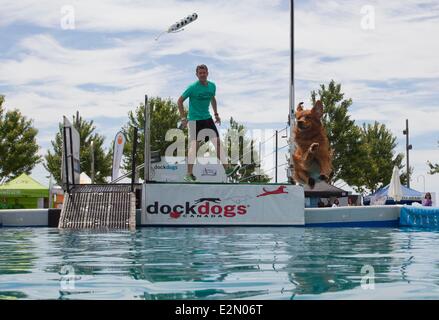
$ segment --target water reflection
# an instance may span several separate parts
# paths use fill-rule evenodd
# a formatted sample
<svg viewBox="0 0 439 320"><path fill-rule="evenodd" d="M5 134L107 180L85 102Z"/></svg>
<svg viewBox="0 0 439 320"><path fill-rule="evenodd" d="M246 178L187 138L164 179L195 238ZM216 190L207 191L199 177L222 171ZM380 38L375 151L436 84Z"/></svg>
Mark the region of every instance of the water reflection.
<svg viewBox="0 0 439 320"><path fill-rule="evenodd" d="M312 294L314 295L341 290L348 290L360 286L362 277L361 269L365 266L372 266L375 272L375 280L381 283L394 280L391 275L392 265L401 263L400 259L392 257L393 246L392 237L395 231L391 229L380 229L376 230L366 229L306 229L300 246L293 242L289 241L287 249L291 257L286 268L290 281L296 284L295 295Z"/></svg>
<svg viewBox="0 0 439 320"><path fill-rule="evenodd" d="M439 234L414 230L394 229L376 229L272 228L146 228L130 232L111 232L71 231L52 229L0 229L0 299L20 298L99 299L274 299L323 298L344 292L349 297L355 297L361 289L362 267L369 265L373 267L376 287L391 285L398 288L404 285L434 280L437 286L439 257L434 250L439 242ZM66 267L73 268L74 287L65 289L60 284L65 275L61 270Z"/></svg>
<svg viewBox="0 0 439 320"><path fill-rule="evenodd" d="M23 230L15 229L16 230L11 229L7 231L0 231L0 274L17 274L30 273L35 259L36 259L35 252L37 248L32 240L34 237L34 231L31 229L21 229Z"/></svg>

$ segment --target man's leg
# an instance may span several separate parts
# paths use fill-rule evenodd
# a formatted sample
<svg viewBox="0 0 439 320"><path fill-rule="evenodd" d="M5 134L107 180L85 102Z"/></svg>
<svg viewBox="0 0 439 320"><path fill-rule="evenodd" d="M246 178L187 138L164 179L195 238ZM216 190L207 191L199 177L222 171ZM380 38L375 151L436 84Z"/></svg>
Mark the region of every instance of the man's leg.
<svg viewBox="0 0 439 320"><path fill-rule="evenodd" d="M196 156L199 148L199 142L195 140L191 140L193 141L189 141L188 159L187 172L188 175L193 175L193 168L196 160Z"/></svg>
<svg viewBox="0 0 439 320"><path fill-rule="evenodd" d="M188 126L188 134L189 132L188 138L189 150L188 148L187 167L187 174L184 180L188 182L191 182L196 180L195 176L193 174L193 169L196 159L197 153L199 146L199 144L197 140L197 125L196 121L189 121Z"/></svg>

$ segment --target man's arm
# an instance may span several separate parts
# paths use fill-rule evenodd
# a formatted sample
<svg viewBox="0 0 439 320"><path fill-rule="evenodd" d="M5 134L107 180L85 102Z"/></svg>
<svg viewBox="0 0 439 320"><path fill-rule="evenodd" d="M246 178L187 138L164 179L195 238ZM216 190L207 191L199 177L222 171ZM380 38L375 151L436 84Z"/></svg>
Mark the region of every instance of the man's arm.
<svg viewBox="0 0 439 320"><path fill-rule="evenodd" d="M185 99L181 96L180 96L177 102L178 108L180 114L180 118L185 118L185 113L183 103Z"/></svg>
<svg viewBox="0 0 439 320"><path fill-rule="evenodd" d="M215 97L212 97L211 103L214 111L215 115L218 114L217 109L217 102Z"/></svg>
<svg viewBox="0 0 439 320"><path fill-rule="evenodd" d="M215 97L213 97L211 101L212 107L214 111L215 121L216 123L221 124L221 120L218 113L217 106L217 102Z"/></svg>
<svg viewBox="0 0 439 320"><path fill-rule="evenodd" d="M177 102L177 104L180 116L181 122L181 129L186 127L188 122L186 116L185 117L185 112L183 104L184 100L185 100L183 96L180 96L180 97Z"/></svg>

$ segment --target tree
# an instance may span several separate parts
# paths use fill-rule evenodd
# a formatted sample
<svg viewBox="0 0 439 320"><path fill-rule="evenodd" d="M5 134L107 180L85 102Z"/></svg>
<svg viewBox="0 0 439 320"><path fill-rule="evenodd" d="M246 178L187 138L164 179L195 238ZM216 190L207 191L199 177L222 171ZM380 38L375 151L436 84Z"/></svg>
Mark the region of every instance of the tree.
<svg viewBox="0 0 439 320"><path fill-rule="evenodd" d="M430 167L430 171L429 174L432 175L439 173L439 164L433 164L429 161L427 161L428 166ZM438 143L439 145L439 140Z"/></svg>
<svg viewBox="0 0 439 320"><path fill-rule="evenodd" d="M241 168L236 173L232 175L232 180L239 181L243 183L268 183L271 179L262 170L257 162L258 156L255 146L255 141L246 137L247 130L244 125L240 124L232 118L230 118L230 126L223 138L223 145L227 147L227 163L236 164L238 159L241 164ZM233 153L235 149L237 154Z"/></svg>
<svg viewBox="0 0 439 320"><path fill-rule="evenodd" d="M395 155L396 141L396 137L387 129L385 125L377 122L373 124L363 124L362 130L361 143L362 154L365 156L359 169L360 171L355 184L354 188L358 192L364 193L366 191L374 192L390 183L394 165L401 169L403 168L402 161L404 157L402 153ZM401 177L403 185L407 181L407 177L405 173Z"/></svg>
<svg viewBox="0 0 439 320"><path fill-rule="evenodd" d="M360 165L365 155L361 147L361 130L355 123L348 114L348 110L352 103L352 99L344 99L344 94L341 90L341 84L336 84L333 79L326 87L323 83L317 93L312 90L311 95L312 105L315 105L318 95L324 106L324 114L322 120L325 127L333 154L333 171L330 177L330 181L334 183L341 179L350 185L356 185L360 170Z"/></svg>
<svg viewBox="0 0 439 320"><path fill-rule="evenodd" d="M152 151L159 151L161 155L165 155L165 151L172 142L165 141L166 132L170 129L176 129L180 116L178 110L177 104L170 99L163 99L159 97L153 97L149 102L151 112L150 115L151 134L150 141ZM140 104L135 110L128 113L129 121L122 129L126 137L126 143L124 149L124 163L123 167L127 171L131 170L134 127L138 127L138 143L136 159L137 165L144 163L144 104ZM143 169L139 173L139 177L143 178Z"/></svg>
<svg viewBox="0 0 439 320"><path fill-rule="evenodd" d="M91 177L91 142L93 141L95 168L94 183L107 183L106 178L111 175L112 161L112 154L111 150L107 152L103 146L105 138L101 135L95 133L96 127L93 125L94 121L86 121L81 117L73 116L72 125L78 130L80 137L80 158L81 172L84 172ZM51 142L53 149L52 151L49 150L45 156L45 161L44 166L48 172L52 174L58 184L62 184L61 173L62 150L63 144L63 126L60 122L59 127L59 131Z"/></svg>
<svg viewBox="0 0 439 320"><path fill-rule="evenodd" d="M7 181L16 177L23 173L30 174L32 170L41 160L41 156L38 155L39 147L36 141L36 137L38 130L33 127L33 122L22 115L17 109L4 112L2 105L4 101L4 96L0 96L0 183Z"/></svg>

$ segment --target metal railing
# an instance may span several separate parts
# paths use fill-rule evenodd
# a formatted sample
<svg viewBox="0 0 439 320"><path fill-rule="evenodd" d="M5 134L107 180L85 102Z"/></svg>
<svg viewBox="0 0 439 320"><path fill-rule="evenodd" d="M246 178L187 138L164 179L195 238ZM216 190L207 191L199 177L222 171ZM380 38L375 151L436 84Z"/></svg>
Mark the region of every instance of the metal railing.
<svg viewBox="0 0 439 320"><path fill-rule="evenodd" d="M288 138L288 127L279 130L275 130L274 134L263 140L259 142L258 146L259 150L259 158L256 164L257 167L262 168L265 162L267 158L271 158L275 164L269 169L261 169L262 172L243 177L238 180L238 182L245 182L256 178L263 177L267 175L277 183L279 182L279 169L289 166L288 160L282 161L279 160L279 152L289 147ZM262 149L263 146L267 146L271 142L274 146L267 154L263 154ZM254 163L242 166L241 166L240 170L244 169L249 166L254 165ZM281 140L286 138L286 142L284 146L279 144ZM249 150L243 154L243 158L254 150ZM270 173L274 173L271 176Z"/></svg>

